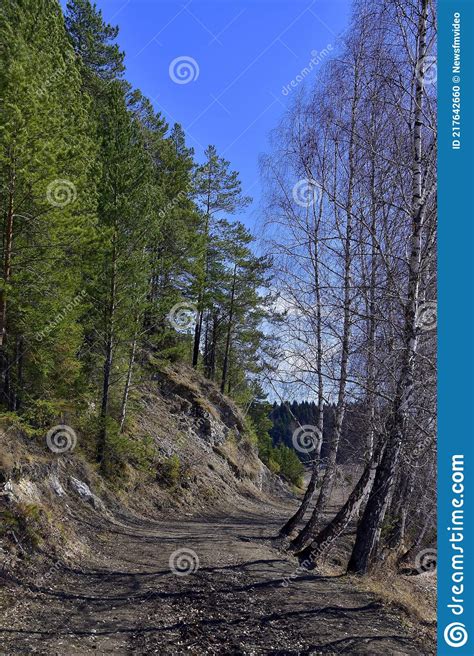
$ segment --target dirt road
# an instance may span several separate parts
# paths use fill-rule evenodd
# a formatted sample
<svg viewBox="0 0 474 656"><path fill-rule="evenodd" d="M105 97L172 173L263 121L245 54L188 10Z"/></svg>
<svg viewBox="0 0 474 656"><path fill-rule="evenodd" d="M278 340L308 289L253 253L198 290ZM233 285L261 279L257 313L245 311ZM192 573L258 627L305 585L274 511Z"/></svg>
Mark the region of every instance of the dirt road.
<svg viewBox="0 0 474 656"><path fill-rule="evenodd" d="M401 620L384 609L371 595L359 591L348 577L323 577L311 574L295 575L295 562L271 547L267 539L281 524L282 509L275 506L271 509L259 507L232 516L153 522L125 516L108 524L96 516L83 518L82 530L94 535L98 546L94 558L76 569L53 565L47 576L38 580L33 590L19 584L7 584L10 607L1 621L0 653L64 655L87 654L356 654L428 654L414 644Z"/></svg>

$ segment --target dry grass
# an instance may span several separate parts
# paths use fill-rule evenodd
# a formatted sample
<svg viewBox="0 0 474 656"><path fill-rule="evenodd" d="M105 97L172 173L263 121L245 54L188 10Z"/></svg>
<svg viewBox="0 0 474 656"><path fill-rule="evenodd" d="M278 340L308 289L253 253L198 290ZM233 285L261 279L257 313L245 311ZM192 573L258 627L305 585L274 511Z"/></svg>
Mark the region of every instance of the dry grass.
<svg viewBox="0 0 474 656"><path fill-rule="evenodd" d="M381 568L366 576L354 578L354 585L358 588L376 595L385 605L402 612L407 624L420 639L427 644L436 644L436 575L432 573L426 573L415 576L406 576L398 574L393 570Z"/></svg>
<svg viewBox="0 0 474 656"><path fill-rule="evenodd" d="M78 421L78 444L74 452L59 456L48 449L44 435L30 434L15 422L15 417L0 417L0 482L10 481L14 492L3 500L7 511L18 506L18 518L12 517L14 536L6 535L0 541L9 555L12 569L22 565L23 552L14 539L23 537L22 525L34 525L27 512L24 522L20 502L40 510L40 519L30 540L26 534L23 540L34 567L40 567L41 556L35 546L40 544L44 552L66 560L74 557L75 552L86 553L90 547L89 535L76 535L74 522L70 522L68 507L85 516L98 512L91 502L80 499L70 484L71 476L86 483L105 505L107 512L120 507L153 517L174 515L178 512L199 513L212 509L238 506L249 497L260 498L261 465L254 448L241 428L243 421L240 411L211 384L187 367L168 367L156 381L150 381L136 390L134 401L136 412L130 412L125 438L133 444L150 444L150 467L143 469L132 451L127 452L128 443L119 442L116 453L121 475L102 477L94 460L93 435L88 423ZM159 478L158 464L173 457L179 458L179 475L173 485L163 485ZM227 437L217 450L202 434L207 428L202 421L203 409L218 423L216 429L219 439ZM57 491L57 483L64 491Z"/></svg>
<svg viewBox="0 0 474 656"><path fill-rule="evenodd" d="M399 607L415 620L428 624L436 622L436 576L428 573L409 577L386 572L381 570L358 580L364 589L375 593L382 598L385 603Z"/></svg>
<svg viewBox="0 0 474 656"><path fill-rule="evenodd" d="M197 403L205 410L218 420L222 418L219 407L227 406L238 421L243 426L244 419L240 410L233 400L221 393L219 387L215 382L211 381L185 364L178 364L168 365L164 370L169 379L176 383L177 385L186 387L194 396Z"/></svg>

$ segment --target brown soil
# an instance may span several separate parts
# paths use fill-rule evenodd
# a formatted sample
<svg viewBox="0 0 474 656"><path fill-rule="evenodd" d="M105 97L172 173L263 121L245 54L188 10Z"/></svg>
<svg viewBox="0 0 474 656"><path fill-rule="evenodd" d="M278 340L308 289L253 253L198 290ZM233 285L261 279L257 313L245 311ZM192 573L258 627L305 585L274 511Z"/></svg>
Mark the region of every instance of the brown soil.
<svg viewBox="0 0 474 656"><path fill-rule="evenodd" d="M94 546L94 554L69 567L50 559L42 574L28 577L29 587L19 580L7 579L0 598L2 609L0 653L59 655L94 654L282 654L321 654L412 655L433 654L432 649L417 645L411 631L400 616L384 607L372 593L360 591L354 579L344 576L323 576L311 573L295 574L296 561L272 547L270 540L289 511L288 504L266 505L250 502L231 515L189 517L152 521L129 514L107 519L98 513L88 512L74 518L77 526ZM194 572L180 577L170 569L170 556L178 549L192 549L199 559L199 568Z"/></svg>

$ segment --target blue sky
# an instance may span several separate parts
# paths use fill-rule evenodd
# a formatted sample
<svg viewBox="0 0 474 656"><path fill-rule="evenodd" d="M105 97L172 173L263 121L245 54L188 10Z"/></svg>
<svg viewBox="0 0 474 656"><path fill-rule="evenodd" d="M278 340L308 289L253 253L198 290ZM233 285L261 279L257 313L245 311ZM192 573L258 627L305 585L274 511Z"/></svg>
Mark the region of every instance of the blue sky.
<svg viewBox="0 0 474 656"><path fill-rule="evenodd" d="M195 149L197 159L202 160L204 148L212 142L241 174L245 193L254 197L254 203L239 217L253 230L258 218L260 191L258 160L260 154L268 150L268 133L278 123L294 92L282 93L283 88L296 78L303 68L328 45L336 48L338 35L347 27L350 10L350 0L95 0L106 20L120 27L119 44L126 53L126 78L152 100L155 109L163 113L169 123L180 122L186 131L188 144ZM314 78L318 63L304 83Z"/></svg>

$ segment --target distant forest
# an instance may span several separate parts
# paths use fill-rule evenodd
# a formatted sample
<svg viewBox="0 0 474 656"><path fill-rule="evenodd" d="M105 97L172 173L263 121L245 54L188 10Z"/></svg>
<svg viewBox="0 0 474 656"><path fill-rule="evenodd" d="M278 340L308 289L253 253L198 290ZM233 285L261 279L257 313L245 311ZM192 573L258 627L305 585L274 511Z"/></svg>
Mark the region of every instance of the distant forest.
<svg viewBox="0 0 474 656"><path fill-rule="evenodd" d="M306 401L300 402L295 401L291 402L274 403L269 415L274 426L269 430L274 448L282 444L294 449L292 440L294 432L299 426L309 425L316 426L318 418L318 408L316 403ZM367 411L363 406L356 404L351 404L347 409L343 426L340 446L337 459L338 464L352 463L351 464L363 463L364 421ZM330 448L329 440L334 428L335 404L326 404L324 408L324 421L323 438L321 452L322 463L328 458ZM307 454L296 451L303 462L310 462L312 453Z"/></svg>

